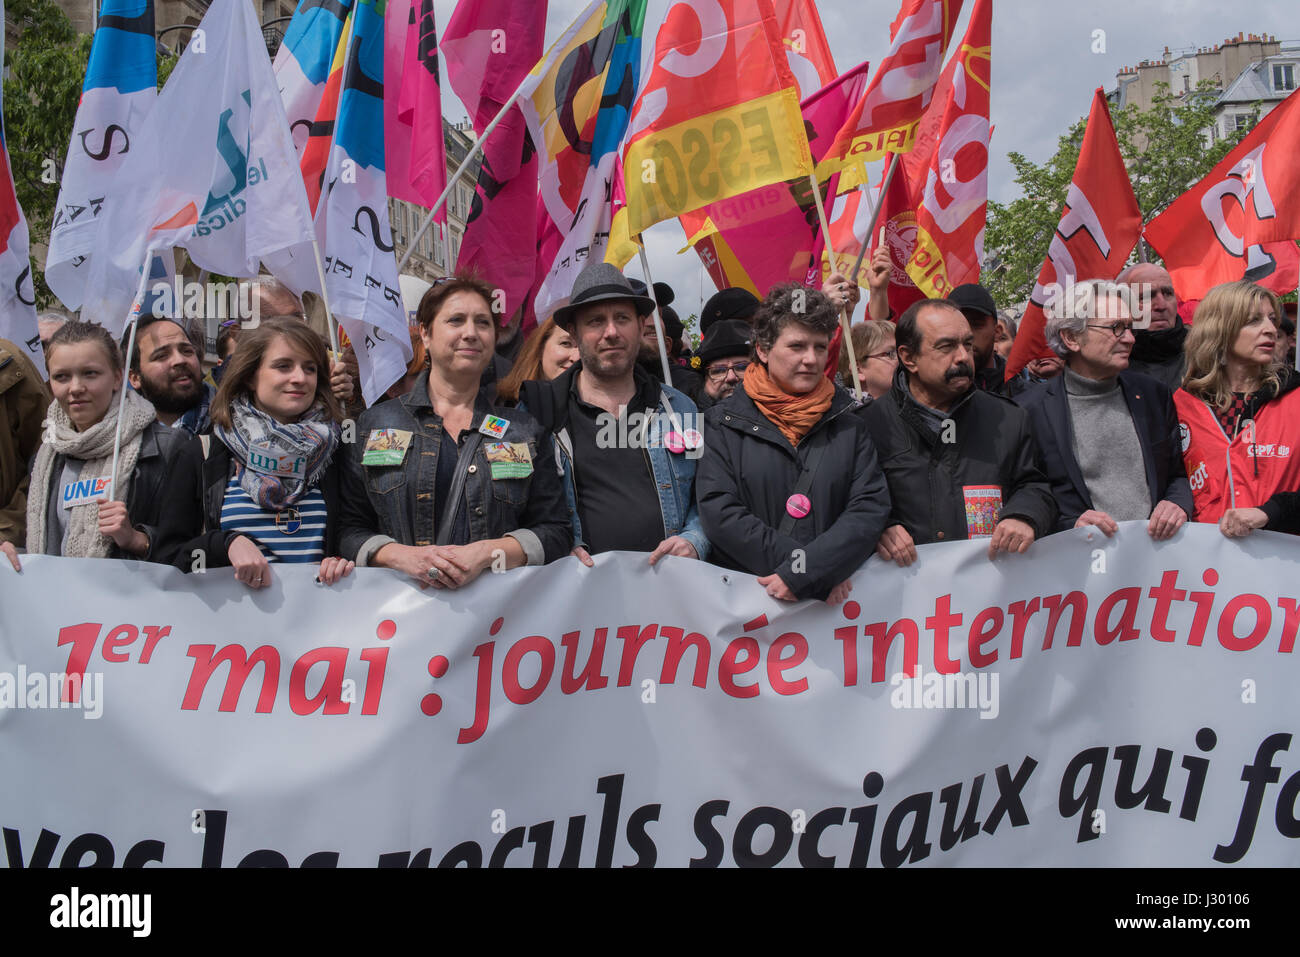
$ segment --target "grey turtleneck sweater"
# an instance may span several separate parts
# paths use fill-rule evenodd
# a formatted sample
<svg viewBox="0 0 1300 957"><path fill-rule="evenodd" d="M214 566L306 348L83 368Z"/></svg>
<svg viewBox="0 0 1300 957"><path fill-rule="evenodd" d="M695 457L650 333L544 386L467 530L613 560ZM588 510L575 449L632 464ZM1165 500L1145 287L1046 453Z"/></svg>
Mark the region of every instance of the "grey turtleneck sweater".
<svg viewBox="0 0 1300 957"><path fill-rule="evenodd" d="M1136 430L1117 378L1100 382L1081 376L1066 368L1063 374L1072 427L1073 449L1095 510L1106 512L1116 521L1147 520L1153 507L1147 484L1144 460Z"/></svg>

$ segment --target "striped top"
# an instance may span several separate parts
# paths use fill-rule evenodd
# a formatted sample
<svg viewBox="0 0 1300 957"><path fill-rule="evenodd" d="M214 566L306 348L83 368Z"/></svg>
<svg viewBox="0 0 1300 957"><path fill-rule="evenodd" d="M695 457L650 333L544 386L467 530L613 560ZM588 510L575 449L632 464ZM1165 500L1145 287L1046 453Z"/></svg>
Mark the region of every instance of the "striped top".
<svg viewBox="0 0 1300 957"><path fill-rule="evenodd" d="M323 560L327 515L325 502L319 487L314 487L293 506L278 512L263 509L232 477L228 483L221 511L221 528L244 535L256 542L268 561L291 563L314 563Z"/></svg>

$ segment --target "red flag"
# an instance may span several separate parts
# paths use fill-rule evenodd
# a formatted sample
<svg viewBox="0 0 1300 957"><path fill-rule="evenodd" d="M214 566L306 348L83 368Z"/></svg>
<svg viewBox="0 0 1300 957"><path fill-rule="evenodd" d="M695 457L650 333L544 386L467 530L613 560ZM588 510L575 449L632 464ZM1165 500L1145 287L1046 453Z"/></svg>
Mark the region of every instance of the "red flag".
<svg viewBox="0 0 1300 957"><path fill-rule="evenodd" d="M1250 134L1203 179L1146 226L1145 238L1164 260L1180 299L1199 299L1215 285L1245 277L1286 293L1297 287L1287 274L1293 266L1294 247L1270 245L1300 238L1300 165L1295 162L1300 150L1300 95L1293 93L1262 120Z"/></svg>
<svg viewBox="0 0 1300 957"><path fill-rule="evenodd" d="M784 182L765 186L682 215L680 219L688 240L696 245L708 237L721 241L744 275L731 284L758 290L761 297L775 283L804 280L806 273L818 263L822 246L817 212L809 178L805 176ZM804 99L801 109L813 161L819 160L867 84L868 66L865 62ZM713 242L712 255L721 256L724 249ZM834 197L836 176L831 177L828 193ZM833 240L836 250L844 250Z"/></svg>
<svg viewBox="0 0 1300 957"><path fill-rule="evenodd" d="M654 223L772 184L810 175L813 168L799 107L798 87L787 63L770 0L689 0L672 6L656 38L655 61L633 109L625 149L628 232L635 235Z"/></svg>
<svg viewBox="0 0 1300 957"><path fill-rule="evenodd" d="M818 175L823 178L834 170L854 167L883 157L888 153L904 153L913 149L920 119L931 102L956 21L961 12L962 0L905 0L891 29L891 47L873 80L840 132L818 169Z"/></svg>
<svg viewBox="0 0 1300 957"><path fill-rule="evenodd" d="M815 3L810 0L774 0L773 5L776 21L785 49L789 66L799 86L801 100L834 81L838 74Z"/></svg>
<svg viewBox="0 0 1300 957"><path fill-rule="evenodd" d="M945 298L956 285L979 281L987 210L988 190L991 22L992 0L977 0L965 38L938 84L934 102L921 121L915 148L903 157L900 163L916 206L916 245L906 270L924 296Z"/></svg>
<svg viewBox="0 0 1300 957"><path fill-rule="evenodd" d="M442 122L436 27L432 0L390 0L385 17L385 153L387 188L391 197L431 208L446 187L447 172ZM445 222L445 205L437 213L434 221Z"/></svg>
<svg viewBox="0 0 1300 957"><path fill-rule="evenodd" d="M1119 148L1103 89L1097 88L1062 218L1055 232L1008 359L1006 377L1013 378L1031 359L1052 354L1046 345L1044 303L1059 296L1058 288L1079 279L1114 279L1122 269L1141 232L1141 213Z"/></svg>
<svg viewBox="0 0 1300 957"><path fill-rule="evenodd" d="M457 263L457 269L477 269L504 292L505 300L501 322L506 322L523 303L534 281L536 252L535 209L537 198L537 160L522 112L515 105L486 139L478 181ZM542 54L547 3L518 3L507 0L461 0L449 22L439 47L447 66L448 81L474 118L474 127L480 135L514 93Z"/></svg>

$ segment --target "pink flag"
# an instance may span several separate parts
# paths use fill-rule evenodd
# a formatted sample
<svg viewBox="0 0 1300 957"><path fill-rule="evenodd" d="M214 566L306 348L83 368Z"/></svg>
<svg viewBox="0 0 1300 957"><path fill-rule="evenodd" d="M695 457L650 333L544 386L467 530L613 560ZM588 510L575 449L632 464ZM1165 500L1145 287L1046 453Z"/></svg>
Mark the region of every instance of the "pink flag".
<svg viewBox="0 0 1300 957"><path fill-rule="evenodd" d="M390 196L431 208L445 188L447 176L433 0L390 0L385 21L385 147L388 190ZM445 209L440 209L434 220L445 223Z"/></svg>
<svg viewBox="0 0 1300 957"><path fill-rule="evenodd" d="M523 305L534 280L538 241L535 230L538 174L537 161L522 113L517 106L508 113L483 143L482 164L456 268L477 270L504 294L499 321L504 323ZM520 4L505 0L462 0L449 22L440 45L451 86L468 110L480 136L542 56L547 3Z"/></svg>

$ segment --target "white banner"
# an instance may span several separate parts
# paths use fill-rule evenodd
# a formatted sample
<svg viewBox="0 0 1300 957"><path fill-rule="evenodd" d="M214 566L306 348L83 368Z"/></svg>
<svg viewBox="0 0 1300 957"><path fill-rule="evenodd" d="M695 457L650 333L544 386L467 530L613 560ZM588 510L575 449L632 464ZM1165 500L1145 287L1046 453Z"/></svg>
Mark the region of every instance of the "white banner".
<svg viewBox="0 0 1300 957"><path fill-rule="evenodd" d="M1210 526L1188 525L1173 541L1153 546L1140 523L1124 523L1113 540L1067 532L990 563L982 541L926 546L906 571L873 559L856 575L850 604L777 604L748 576L673 557L651 570L643 555L616 554L485 576L462 591L423 591L388 571L362 569L333 589L313 584L313 568L275 566L271 588L250 593L225 568L189 575L142 563L26 557L21 575L0 567L0 824L8 866L126 865L551 866L1214 865L1294 866L1300 862L1300 747L1294 749L1299 542L1266 532L1232 543Z"/></svg>

